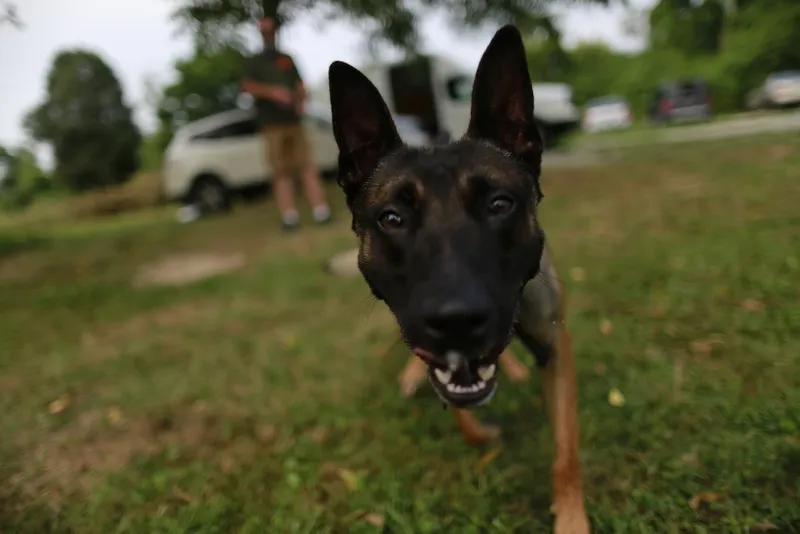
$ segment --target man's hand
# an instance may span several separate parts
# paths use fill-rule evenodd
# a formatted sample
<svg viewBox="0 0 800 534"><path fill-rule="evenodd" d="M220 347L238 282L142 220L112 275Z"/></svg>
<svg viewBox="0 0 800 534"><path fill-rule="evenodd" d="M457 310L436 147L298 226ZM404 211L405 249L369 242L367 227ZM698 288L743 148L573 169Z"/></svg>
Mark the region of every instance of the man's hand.
<svg viewBox="0 0 800 534"><path fill-rule="evenodd" d="M278 86L270 87L267 93L269 99L285 107L290 107L294 105L294 97L293 93L289 90Z"/></svg>
<svg viewBox="0 0 800 534"><path fill-rule="evenodd" d="M259 83L251 80L245 80L242 84L242 89L256 98L264 100L270 100L280 105L287 107L292 107L295 102L291 91L285 88L279 86Z"/></svg>

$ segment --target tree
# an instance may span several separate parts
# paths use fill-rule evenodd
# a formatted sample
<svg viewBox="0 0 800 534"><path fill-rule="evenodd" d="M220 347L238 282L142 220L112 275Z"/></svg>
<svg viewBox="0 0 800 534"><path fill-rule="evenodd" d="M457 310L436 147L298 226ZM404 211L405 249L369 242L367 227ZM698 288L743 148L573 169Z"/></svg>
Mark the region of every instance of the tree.
<svg viewBox="0 0 800 534"><path fill-rule="evenodd" d="M681 51L688 56L692 56L717 53L720 48L725 19L725 0L703 0L699 2L692 0L660 0L650 13L650 39L651 49L667 48Z"/></svg>
<svg viewBox="0 0 800 534"><path fill-rule="evenodd" d="M13 188L16 182L16 169L17 161L15 155L5 147L0 146L0 193Z"/></svg>
<svg viewBox="0 0 800 534"><path fill-rule="evenodd" d="M45 101L27 115L24 127L35 140L50 143L55 156L55 179L76 191L125 182L138 168L138 148L141 141L140 133L133 121L131 108L125 104L120 83L111 68L97 54L84 50L67 50L56 55L47 78L47 93Z"/></svg>
<svg viewBox="0 0 800 534"><path fill-rule="evenodd" d="M36 160L34 153L25 148L19 148L15 150L0 146L0 209L21 209L32 203L36 195L50 189L51 182Z"/></svg>
<svg viewBox="0 0 800 534"><path fill-rule="evenodd" d="M24 25L18 14L16 5L12 3L4 3L3 8L4 12L0 16L0 25L5 24L9 24L17 29L22 29Z"/></svg>
<svg viewBox="0 0 800 534"><path fill-rule="evenodd" d="M552 81L565 82L569 74L571 63L569 55L563 48L561 44L561 34L551 17L544 15L528 20L526 31L529 35L525 40L526 53L530 73L533 81Z"/></svg>
<svg viewBox="0 0 800 534"><path fill-rule="evenodd" d="M237 101L241 95L240 86L245 50L240 44L230 43L210 51L199 46L191 57L176 61L174 68L177 78L172 84L164 88L156 113L159 122L158 143L162 149L166 147L175 129L181 125L215 113L237 108Z"/></svg>
<svg viewBox="0 0 800 534"><path fill-rule="evenodd" d="M316 9L321 10L328 20L345 20L362 23L365 27L368 40L381 39L408 51L414 51L419 40L417 31L419 19L432 9L438 9L448 14L452 25L461 28L477 28L486 23L516 23L522 31L538 24L542 14L548 6L556 4L572 4L589 3L608 5L609 0L418 0L414 9L405 0L327 0L323 2L311 0L177 0L180 4L173 16L183 29L191 31L198 39L202 46L210 46L217 42L224 42L230 39L232 31L262 15L273 15L282 25L309 11Z"/></svg>

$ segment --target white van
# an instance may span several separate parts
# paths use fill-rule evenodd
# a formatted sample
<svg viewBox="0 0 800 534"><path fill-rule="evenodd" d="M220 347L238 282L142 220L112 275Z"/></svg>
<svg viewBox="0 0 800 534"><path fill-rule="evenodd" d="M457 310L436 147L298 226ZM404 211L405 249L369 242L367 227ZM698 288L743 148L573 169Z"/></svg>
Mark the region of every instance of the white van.
<svg viewBox="0 0 800 534"><path fill-rule="evenodd" d="M471 104L471 95L474 76L448 58L438 55L422 55L410 60L386 64L367 65L359 69L376 87L393 113L417 117L425 131L434 139L450 139L463 135L469 123ZM535 102L535 115L544 136L546 147L554 146L563 135L580 127L580 114L572 99L572 90L569 85L558 83L534 83L533 87ZM330 100L328 82L326 80L310 91L310 99L329 106Z"/></svg>

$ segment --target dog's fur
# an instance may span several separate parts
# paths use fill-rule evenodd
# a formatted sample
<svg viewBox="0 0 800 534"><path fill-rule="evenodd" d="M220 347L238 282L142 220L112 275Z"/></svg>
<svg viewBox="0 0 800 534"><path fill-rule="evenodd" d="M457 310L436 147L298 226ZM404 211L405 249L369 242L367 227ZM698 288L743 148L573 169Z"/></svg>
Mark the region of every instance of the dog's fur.
<svg viewBox="0 0 800 534"><path fill-rule="evenodd" d="M586 534L590 530L584 507L579 462L576 384L570 337L564 323L563 293L537 217L537 207L542 197L539 187L542 141L533 116L533 95L521 35L512 25L498 30L480 61L473 86L471 118L465 137L454 143L422 149L403 146L386 105L374 85L356 69L342 62L332 63L329 73L334 134L340 151L338 180L353 216L352 227L360 242L358 267L375 296L386 303L395 316L407 343L428 367L428 377L440 397L449 404L467 441L481 443L497 436L497 429L482 424L467 408L489 401L497 385L493 372L510 339L512 328L536 358L557 449L553 470L553 506L556 534Z"/></svg>

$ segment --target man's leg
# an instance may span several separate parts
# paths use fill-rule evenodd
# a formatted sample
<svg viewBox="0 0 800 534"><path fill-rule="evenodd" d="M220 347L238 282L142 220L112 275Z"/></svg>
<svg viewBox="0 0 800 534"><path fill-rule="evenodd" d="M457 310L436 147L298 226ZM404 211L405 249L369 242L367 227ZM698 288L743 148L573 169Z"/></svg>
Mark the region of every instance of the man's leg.
<svg viewBox="0 0 800 534"><path fill-rule="evenodd" d="M330 219L331 215L329 206L327 202L324 188L315 164L314 164L310 148L305 131L302 125L298 124L295 130L294 136L295 146L295 154L298 167L300 171L306 197L312 208L313 216L316 223L327 223Z"/></svg>
<svg viewBox="0 0 800 534"><path fill-rule="evenodd" d="M273 190L277 206L279 210L284 228L288 230L296 228L299 223L299 215L295 205L294 185L286 163L286 152L289 147L287 142L286 127L278 125L264 128L264 136L268 161L273 174Z"/></svg>

